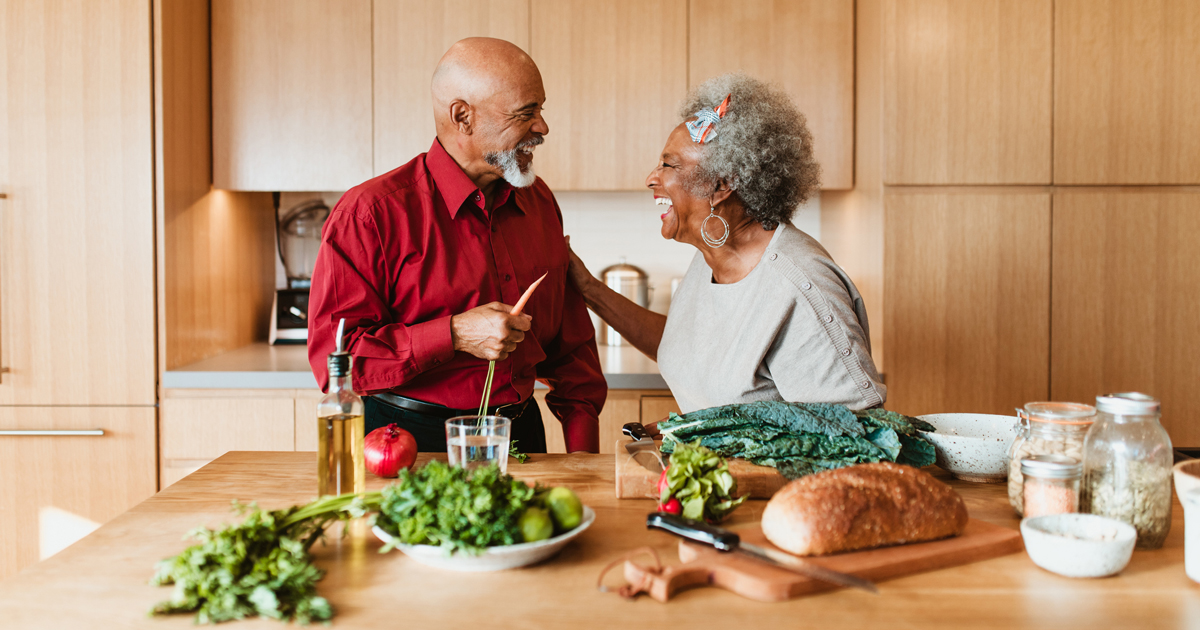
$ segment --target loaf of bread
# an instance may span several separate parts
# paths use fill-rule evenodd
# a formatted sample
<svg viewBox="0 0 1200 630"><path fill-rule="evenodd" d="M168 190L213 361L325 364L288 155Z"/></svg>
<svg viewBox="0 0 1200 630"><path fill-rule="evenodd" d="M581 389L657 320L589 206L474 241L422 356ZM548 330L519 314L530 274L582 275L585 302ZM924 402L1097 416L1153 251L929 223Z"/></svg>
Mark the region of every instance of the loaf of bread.
<svg viewBox="0 0 1200 630"><path fill-rule="evenodd" d="M937 539L962 534L969 517L964 501L953 489L919 469L887 462L857 465L810 475L790 482L770 499L763 513L762 526L765 535L775 546L797 555L817 555Z"/></svg>

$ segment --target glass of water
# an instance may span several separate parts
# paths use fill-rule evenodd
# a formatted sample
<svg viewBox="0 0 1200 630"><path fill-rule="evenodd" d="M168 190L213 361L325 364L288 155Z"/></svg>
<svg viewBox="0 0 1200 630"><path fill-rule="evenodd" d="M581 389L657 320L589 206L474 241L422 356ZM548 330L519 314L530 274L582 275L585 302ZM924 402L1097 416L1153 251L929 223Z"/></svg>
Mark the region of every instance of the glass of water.
<svg viewBox="0 0 1200 630"><path fill-rule="evenodd" d="M461 416L446 420L447 451L450 465L471 469L492 464L497 464L502 472L506 473L511 432L511 420L502 416Z"/></svg>

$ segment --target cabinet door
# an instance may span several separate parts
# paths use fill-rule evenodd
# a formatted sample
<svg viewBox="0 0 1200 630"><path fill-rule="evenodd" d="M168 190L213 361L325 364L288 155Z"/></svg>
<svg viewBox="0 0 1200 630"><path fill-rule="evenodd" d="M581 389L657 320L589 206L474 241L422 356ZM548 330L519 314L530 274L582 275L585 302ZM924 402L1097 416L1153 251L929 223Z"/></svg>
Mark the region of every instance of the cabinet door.
<svg viewBox="0 0 1200 630"><path fill-rule="evenodd" d="M100 525L153 495L156 490L154 408L89 407L0 407L0 580L68 546ZM102 429L104 435L10 435L2 432L29 431L61 432Z"/></svg>
<svg viewBox="0 0 1200 630"><path fill-rule="evenodd" d="M374 51L374 168L376 175L390 171L429 149L436 135L433 119L430 86L432 75L437 63L452 44L466 37L486 36L507 40L529 51L529 0L373 0Z"/></svg>
<svg viewBox="0 0 1200 630"><path fill-rule="evenodd" d="M854 0L741 0L734 2L715 0L691 0L688 57L689 85L695 86L710 78L730 71L743 70L755 77L775 83L785 89L805 116L814 140L816 158L822 166L822 189L853 189L854 96Z"/></svg>
<svg viewBox="0 0 1200 630"><path fill-rule="evenodd" d="M1055 61L1054 170L1056 184L1195 184L1200 182L1200 61L1200 4L1194 0L1055 0Z"/></svg>
<svg viewBox="0 0 1200 630"><path fill-rule="evenodd" d="M1195 246L1200 229L1200 194L1148 192L1069 192L1054 196L1051 398L1092 404L1096 396L1115 391L1142 391L1162 400L1162 421L1176 446L1200 446L1200 429L1193 412L1200 404L1200 367L1194 352L1200 345L1200 316L1197 312L1197 289L1200 285L1200 250Z"/></svg>
<svg viewBox="0 0 1200 630"><path fill-rule="evenodd" d="M1047 183L1051 182L1052 44L1052 0L894 0L888 4L885 19L885 81L884 86L885 182L891 184L988 184Z"/></svg>
<svg viewBox="0 0 1200 630"><path fill-rule="evenodd" d="M1048 194L1012 193L980 194L892 194L885 197L885 308L888 408L910 415L945 412L1012 414L1014 408L1030 401L1045 400L1049 392L1050 248L1050 199Z"/></svg>
<svg viewBox="0 0 1200 630"><path fill-rule="evenodd" d="M372 177L371 0L212 0L212 36L213 173L214 187L238 190L286 191L345 190Z"/></svg>
<svg viewBox="0 0 1200 630"><path fill-rule="evenodd" d="M534 162L538 173L555 190L645 190L645 181L672 130L680 121L675 110L686 94L687 70L687 0L612 0L599 3L587 0L532 0L530 53L542 72L547 99L545 117L550 131Z"/></svg>
<svg viewBox="0 0 1200 630"><path fill-rule="evenodd" d="M160 436L161 485L165 488L229 451L296 451L294 390L165 390L161 405Z"/></svg>
<svg viewBox="0 0 1200 630"><path fill-rule="evenodd" d="M5 2L0 17L0 191L8 198L0 200L0 381L0 405L151 405L155 404L154 213L150 16L150 2L126 0L98 9L89 3Z"/></svg>

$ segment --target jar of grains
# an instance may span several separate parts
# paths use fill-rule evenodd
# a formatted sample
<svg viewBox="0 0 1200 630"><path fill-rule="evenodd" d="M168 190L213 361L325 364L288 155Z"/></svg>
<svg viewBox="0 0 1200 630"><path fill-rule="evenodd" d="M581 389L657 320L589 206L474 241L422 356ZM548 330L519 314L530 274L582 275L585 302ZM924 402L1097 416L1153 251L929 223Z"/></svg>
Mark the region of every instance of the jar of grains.
<svg viewBox="0 0 1200 630"><path fill-rule="evenodd" d="M1097 420L1087 433L1084 449L1084 477L1081 492L1081 510L1131 523L1137 531L1137 549L1157 549L1162 546L1169 531L1171 519L1171 480L1173 456L1170 438L1159 422L1160 403L1156 398L1140 393L1120 393L1097 397Z"/></svg>
<svg viewBox="0 0 1200 630"><path fill-rule="evenodd" d="M1026 518L1052 514L1073 513L1078 511L1080 483L1082 468L1081 461L1064 455L1037 455L1021 461L1020 469L1024 479L1023 507Z"/></svg>
<svg viewBox="0 0 1200 630"><path fill-rule="evenodd" d="M1016 411L1020 420L1018 434L1010 448L1009 459L1008 492L1010 503L1019 516L1024 516L1023 500L1024 479L1021 471L1021 460L1040 455L1062 455L1082 461L1084 439L1095 417L1095 408L1086 404L1053 402L1033 402Z"/></svg>

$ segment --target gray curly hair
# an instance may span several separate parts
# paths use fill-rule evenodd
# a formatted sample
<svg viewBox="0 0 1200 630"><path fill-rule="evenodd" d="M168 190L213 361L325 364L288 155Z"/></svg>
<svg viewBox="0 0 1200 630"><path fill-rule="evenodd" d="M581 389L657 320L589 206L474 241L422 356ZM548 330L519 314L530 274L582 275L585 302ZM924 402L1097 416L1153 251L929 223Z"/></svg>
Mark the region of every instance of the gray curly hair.
<svg viewBox="0 0 1200 630"><path fill-rule="evenodd" d="M698 111L717 107L727 95L732 95L727 115L715 125L716 137L701 147L702 155L698 166L685 181L690 193L699 197L709 197L719 181L725 181L742 201L749 216L762 224L764 229L772 230L781 222L790 221L798 206L806 201L819 188L820 168L813 155L812 137L806 126L804 116L784 92L739 71L711 78L692 90L679 111L684 120L692 119Z"/></svg>

